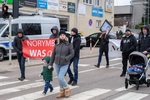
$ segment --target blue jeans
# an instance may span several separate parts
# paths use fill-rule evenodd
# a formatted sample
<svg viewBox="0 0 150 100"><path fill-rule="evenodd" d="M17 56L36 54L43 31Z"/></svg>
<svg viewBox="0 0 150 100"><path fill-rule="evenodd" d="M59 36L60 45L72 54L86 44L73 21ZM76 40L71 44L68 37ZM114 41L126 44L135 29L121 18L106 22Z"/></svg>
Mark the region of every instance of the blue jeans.
<svg viewBox="0 0 150 100"><path fill-rule="evenodd" d="M17 54L17 57L20 69L21 73L21 78L25 78L25 56L24 58L22 54Z"/></svg>
<svg viewBox="0 0 150 100"><path fill-rule="evenodd" d="M42 92L46 94L48 90L49 87L51 91L53 88L53 87L50 83L50 81L47 81L45 80L44 92Z"/></svg>
<svg viewBox="0 0 150 100"><path fill-rule="evenodd" d="M101 61L103 54L103 52L105 52L106 64L107 65L109 65L109 61L108 52L104 51L100 51L99 53L98 64L96 65L100 66Z"/></svg>
<svg viewBox="0 0 150 100"><path fill-rule="evenodd" d="M55 68L58 78L60 88L63 88L68 86L68 85L64 77L67 71L68 67L68 65L64 65L62 66L55 64Z"/></svg>
<svg viewBox="0 0 150 100"><path fill-rule="evenodd" d="M70 80L74 80L72 81L77 82L78 78L78 66L79 58L77 57L73 57L75 58L71 59L68 69L68 72L67 70ZM73 76L71 69L70 68L72 61L73 63L73 68L74 74Z"/></svg>

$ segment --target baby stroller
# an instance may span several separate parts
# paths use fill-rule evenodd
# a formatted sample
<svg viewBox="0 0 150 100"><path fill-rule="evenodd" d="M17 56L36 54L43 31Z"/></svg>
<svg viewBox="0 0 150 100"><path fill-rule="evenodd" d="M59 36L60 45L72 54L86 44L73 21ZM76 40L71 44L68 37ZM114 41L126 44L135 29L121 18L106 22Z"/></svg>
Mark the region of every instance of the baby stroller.
<svg viewBox="0 0 150 100"><path fill-rule="evenodd" d="M147 58L147 56L140 52L134 51L136 52L132 52L129 56L129 62L131 66L127 69L126 75L125 78L125 87L127 90L128 86L128 82L130 85L135 84L136 86L137 91L139 89L139 85L146 84L147 84L147 87L149 87L150 83L150 79L147 79L146 81L146 72L148 69L150 60Z"/></svg>

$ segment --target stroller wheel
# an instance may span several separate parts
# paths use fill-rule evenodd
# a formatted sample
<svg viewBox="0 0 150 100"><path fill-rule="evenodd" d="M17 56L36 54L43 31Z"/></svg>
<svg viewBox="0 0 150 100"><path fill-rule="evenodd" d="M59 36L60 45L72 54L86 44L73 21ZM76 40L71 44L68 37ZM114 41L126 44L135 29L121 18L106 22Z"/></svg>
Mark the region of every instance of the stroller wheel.
<svg viewBox="0 0 150 100"><path fill-rule="evenodd" d="M136 90L140 89L139 88L139 80L136 80Z"/></svg>
<svg viewBox="0 0 150 100"><path fill-rule="evenodd" d="M128 79L126 77L125 82L125 87L127 90L128 86Z"/></svg>
<svg viewBox="0 0 150 100"><path fill-rule="evenodd" d="M133 82L129 81L129 84L132 85L132 83Z"/></svg>
<svg viewBox="0 0 150 100"><path fill-rule="evenodd" d="M147 87L149 87L150 85L150 79L147 79Z"/></svg>

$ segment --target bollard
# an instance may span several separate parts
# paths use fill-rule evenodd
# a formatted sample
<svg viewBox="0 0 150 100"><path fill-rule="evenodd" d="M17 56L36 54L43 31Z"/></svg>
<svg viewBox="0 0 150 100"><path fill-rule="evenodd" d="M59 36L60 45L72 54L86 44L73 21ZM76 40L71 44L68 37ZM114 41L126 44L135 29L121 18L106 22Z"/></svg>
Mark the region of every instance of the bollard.
<svg viewBox="0 0 150 100"><path fill-rule="evenodd" d="M90 53L92 53L92 38L90 38Z"/></svg>

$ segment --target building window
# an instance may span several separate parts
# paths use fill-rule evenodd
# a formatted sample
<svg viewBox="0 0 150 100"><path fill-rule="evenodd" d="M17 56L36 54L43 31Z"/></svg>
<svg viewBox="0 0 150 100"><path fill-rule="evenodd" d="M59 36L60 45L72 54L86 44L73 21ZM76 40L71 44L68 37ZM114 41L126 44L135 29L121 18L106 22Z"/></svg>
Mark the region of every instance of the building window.
<svg viewBox="0 0 150 100"><path fill-rule="evenodd" d="M96 27L98 27L98 29L101 25L101 20L96 20Z"/></svg>
<svg viewBox="0 0 150 100"><path fill-rule="evenodd" d="M102 7L102 0L92 0L94 1L94 5L97 6Z"/></svg>
<svg viewBox="0 0 150 100"><path fill-rule="evenodd" d="M83 0L83 3L91 5L95 4L93 2L93 1L94 0Z"/></svg>

